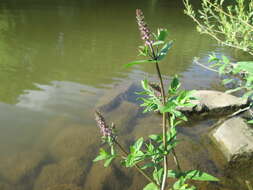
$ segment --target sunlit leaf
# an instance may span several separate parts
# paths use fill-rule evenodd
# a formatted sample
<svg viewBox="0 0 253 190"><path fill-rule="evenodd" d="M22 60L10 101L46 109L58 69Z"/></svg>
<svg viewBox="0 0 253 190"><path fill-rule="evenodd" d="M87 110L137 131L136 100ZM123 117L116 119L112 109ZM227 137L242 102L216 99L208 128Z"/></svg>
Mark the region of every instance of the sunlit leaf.
<svg viewBox="0 0 253 190"><path fill-rule="evenodd" d="M171 41L169 42L163 46L163 47L158 54L157 60L160 61L166 56L169 50L172 46L173 45L173 41Z"/></svg>
<svg viewBox="0 0 253 190"><path fill-rule="evenodd" d="M203 181L219 181L219 179L207 173L196 170L192 170L185 172L185 174L184 175L186 179L189 179Z"/></svg>
<svg viewBox="0 0 253 190"><path fill-rule="evenodd" d="M241 69L245 70L245 71L250 73L253 74L253 61L244 61L240 62L237 62L237 67L241 68Z"/></svg>
<svg viewBox="0 0 253 190"><path fill-rule="evenodd" d="M143 190L159 190L159 189L154 183L150 183L144 187Z"/></svg>
<svg viewBox="0 0 253 190"><path fill-rule="evenodd" d="M104 164L104 167L108 167L115 158L117 156L112 156L106 160Z"/></svg>
<svg viewBox="0 0 253 190"><path fill-rule="evenodd" d="M158 29L158 37L157 35L158 40L163 41L165 41L168 35L168 30L166 29Z"/></svg>
<svg viewBox="0 0 253 190"><path fill-rule="evenodd" d="M129 67L135 65L146 63L155 63L155 61L153 60L136 60L138 61L134 61L124 65L126 66L124 67Z"/></svg>
<svg viewBox="0 0 253 190"><path fill-rule="evenodd" d="M251 120L247 122L250 124L253 124L253 120Z"/></svg>
<svg viewBox="0 0 253 190"><path fill-rule="evenodd" d="M153 43L153 46L157 46L165 43L163 42L165 41L157 41Z"/></svg>

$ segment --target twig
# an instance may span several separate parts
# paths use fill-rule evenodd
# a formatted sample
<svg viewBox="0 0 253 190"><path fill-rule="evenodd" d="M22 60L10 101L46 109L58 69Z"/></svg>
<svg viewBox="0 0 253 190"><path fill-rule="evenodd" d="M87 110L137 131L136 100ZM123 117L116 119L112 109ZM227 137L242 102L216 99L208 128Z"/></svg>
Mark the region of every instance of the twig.
<svg viewBox="0 0 253 190"><path fill-rule="evenodd" d="M225 121L238 115L241 113L242 113L250 109L251 109L252 105L248 105L250 106L240 109L237 111L229 115L222 119L220 119L216 124L215 123L211 129L212 130L218 126L219 126L225 122Z"/></svg>
<svg viewBox="0 0 253 190"><path fill-rule="evenodd" d="M201 63L196 59L193 61L198 65L199 65L204 68L211 71L218 73L220 72L207 66Z"/></svg>
<svg viewBox="0 0 253 190"><path fill-rule="evenodd" d="M146 172L142 170L138 164L134 164L135 168L149 181L154 184L158 187L160 186L151 178L150 178ZM128 156L129 153L125 150L117 140L114 140L115 143L123 153L125 156Z"/></svg>

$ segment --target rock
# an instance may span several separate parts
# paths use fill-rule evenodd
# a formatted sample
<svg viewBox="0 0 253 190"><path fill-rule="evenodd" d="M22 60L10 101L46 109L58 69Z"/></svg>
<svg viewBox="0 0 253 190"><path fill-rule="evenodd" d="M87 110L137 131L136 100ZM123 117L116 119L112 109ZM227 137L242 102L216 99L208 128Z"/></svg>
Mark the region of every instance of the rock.
<svg viewBox="0 0 253 190"><path fill-rule="evenodd" d="M248 106L248 101L245 99L239 98L232 95L221 92L208 90L199 90L194 93L193 95L198 99L196 100L192 100L192 103L197 105L190 107L178 107L178 109L186 114L190 115L194 113L198 114L202 114L209 113L207 114L217 115L230 114L239 109Z"/></svg>
<svg viewBox="0 0 253 190"><path fill-rule="evenodd" d="M48 188L45 190L83 190L81 188L72 184L60 184L62 185L56 185Z"/></svg>
<svg viewBox="0 0 253 190"><path fill-rule="evenodd" d="M135 93L130 91L134 86L134 84L132 83L122 83L124 84L120 84L116 85L103 96L100 98L96 106L99 110L103 112L107 112L110 111L118 106L121 102L121 101L126 100L130 93Z"/></svg>
<svg viewBox="0 0 253 190"><path fill-rule="evenodd" d="M84 189L85 190L101 190L105 189L116 190L120 189L123 190L128 190L132 180L133 173L130 168L124 168L118 164L116 159L116 161L106 168L103 165L103 161L101 162L97 162L92 165L92 168L89 173L85 182Z"/></svg>
<svg viewBox="0 0 253 190"><path fill-rule="evenodd" d="M226 121L217 128L211 133L212 139L214 139L214 141L222 151L229 162L235 162L245 160L250 160L253 156L253 128L247 125L242 118L238 117L235 117L230 119Z"/></svg>
<svg viewBox="0 0 253 190"><path fill-rule="evenodd" d="M42 166L46 161L44 154L37 152L29 151L27 152L16 153L15 155L6 155L5 157L1 157L0 166L0 176L7 182L12 185L20 185L23 183L30 186L37 175L38 172Z"/></svg>
<svg viewBox="0 0 253 190"><path fill-rule="evenodd" d="M65 190L63 189L70 190L79 190L82 186L84 182L88 167L86 163L82 160L81 159L72 157L61 161L62 162L50 164L44 167L35 182L34 187L35 190L59 190L57 189Z"/></svg>
<svg viewBox="0 0 253 190"><path fill-rule="evenodd" d="M116 126L116 128L119 134L125 135L131 133L133 129L139 112L139 108L138 105L135 104L127 101L123 101L118 107L110 112L106 112L104 115L107 122L109 125L112 121Z"/></svg>
<svg viewBox="0 0 253 190"><path fill-rule="evenodd" d="M49 151L55 160L60 160L69 158L74 157L91 159L92 156L94 156L94 148L96 148L100 143L99 130L95 125L91 127L87 126L77 125L70 125L61 131L60 131L58 135L57 135L49 148Z"/></svg>
<svg viewBox="0 0 253 190"><path fill-rule="evenodd" d="M102 190L105 182L106 183L107 183L106 178L107 180L108 176L114 176L112 167L108 166L110 167L105 168L103 165L103 161L99 162L97 162L93 164L88 176L85 182L84 189L87 190ZM113 183L115 183L115 180L113 180Z"/></svg>

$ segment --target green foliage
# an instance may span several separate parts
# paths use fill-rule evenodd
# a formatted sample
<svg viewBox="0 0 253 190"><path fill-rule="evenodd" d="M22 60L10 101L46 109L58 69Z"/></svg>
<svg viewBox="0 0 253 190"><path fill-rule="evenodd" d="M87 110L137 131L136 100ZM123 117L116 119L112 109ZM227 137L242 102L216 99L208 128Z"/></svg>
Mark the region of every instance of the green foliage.
<svg viewBox="0 0 253 190"><path fill-rule="evenodd" d="M150 183L146 185L143 190L159 190L159 189L154 183Z"/></svg>
<svg viewBox="0 0 253 190"><path fill-rule="evenodd" d="M195 10L188 0L184 0L185 8L184 13L192 18L197 25L197 30L201 33L209 35L216 40L221 44L245 51L253 56L253 43L252 39L253 29L253 22L252 18L253 14L253 1L241 0L228 1L220 0L202 0L201 6L201 10Z"/></svg>
<svg viewBox="0 0 253 190"><path fill-rule="evenodd" d="M253 12L253 1L241 0L236 0L232 2L227 2L226 6L224 0L202 0L201 9L196 11L193 8L189 1L190 0L184 0L185 10L184 9L185 14L192 18L195 23L197 24L197 28L200 33L207 34L216 40L222 45L228 46L245 51L251 55L253 55L253 18L252 20ZM220 75L227 75L228 77L221 82L225 85L232 84L237 87L235 87L227 91L227 93L232 93L238 91L243 91L243 98L248 98L253 102L253 61L240 61L236 63L231 63L229 59L225 55L219 58L214 55L210 55L209 62L213 65L209 66L216 68ZM247 123L252 124L253 123L253 119Z"/></svg>
<svg viewBox="0 0 253 190"><path fill-rule="evenodd" d="M112 152L114 152L112 147L112 151L111 154L107 152L103 149L101 147L99 154L93 161L95 162L103 160L105 160L104 165L106 167L108 167L111 163L116 157L116 155Z"/></svg>
<svg viewBox="0 0 253 190"><path fill-rule="evenodd" d="M174 150L178 144L176 127L183 121L187 121L187 117L177 109L181 106L193 106L191 100L196 99L192 96L194 91L180 90L181 83L180 82L177 75L173 77L170 84L169 83L167 94L165 94L164 86L158 63L165 58L173 44L173 41L166 42L168 31L165 29L158 29L157 33L152 35L154 39L146 39L145 45L139 47L139 55L147 57L146 59L132 62L127 64L126 66L131 66L144 63L153 63L156 67L160 83L159 85L152 83L145 79L141 83L143 90L142 92L138 92L139 98L137 98L143 102L140 106L144 107L144 113L149 112L159 112L163 114L163 133L149 135L149 139L145 142L144 138L140 138L130 146L127 152L119 143L116 137L107 137L104 141L111 149L110 154L103 149L100 149L100 153L94 161L105 160L105 167L109 166L112 161L117 157L121 159L121 164L126 167L135 167L149 182L144 188L143 190L165 190L167 177L177 178L178 180L175 184L169 186L174 190L195 190L196 188L187 184L187 180L213 181L217 181L217 178L197 170L183 171L178 167L179 169L174 171L165 169L164 160L167 159L167 156L172 155L175 159L175 154ZM144 25L143 16L141 11L137 9L137 19L141 28L141 32L146 34L145 38L149 38L149 29L145 28L148 25ZM123 155L117 154L113 147L116 146L122 151ZM166 122L168 122L170 127L167 130ZM152 172L152 174L146 173L146 171Z"/></svg>

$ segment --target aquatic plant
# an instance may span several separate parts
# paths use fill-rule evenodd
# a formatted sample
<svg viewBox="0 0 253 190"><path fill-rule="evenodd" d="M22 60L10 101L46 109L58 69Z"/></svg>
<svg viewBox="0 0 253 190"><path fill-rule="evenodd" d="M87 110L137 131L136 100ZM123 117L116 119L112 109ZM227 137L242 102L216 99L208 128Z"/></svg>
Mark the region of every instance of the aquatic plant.
<svg viewBox="0 0 253 190"><path fill-rule="evenodd" d="M149 141L144 141L144 138L140 138L130 146L127 150L118 142L114 124L110 126L107 125L101 113L97 111L95 114L97 124L102 133L102 140L109 145L110 149L109 151L101 148L99 154L94 160L95 161L105 160L104 165L106 168L116 157L121 158L122 165L126 167L134 167L150 182L142 189L147 190L163 190L167 189L176 190L193 190L197 188L188 184L186 180L214 181L218 181L218 179L207 173L197 170L192 170L184 171L181 167L175 149L178 143L177 136L177 126L182 122L187 121L187 118L184 114L177 110L177 107L193 106L191 100L195 98L192 95L194 91L180 90L181 85L177 76L174 76L166 91L160 69L159 64L165 57L168 53L173 44L173 41L166 41L168 34L168 30L159 28L156 33L152 33L144 19L144 14L140 9L136 9L136 15L137 21L141 36L144 43L139 49L140 55L147 57L147 59L143 60L134 61L125 65L129 67L133 65L145 63L154 64L155 69L159 80L159 84L150 82L146 79L141 82L143 90L144 91L136 93L140 96L138 99L144 101L140 106L144 107L144 112L158 112L162 114L162 134L149 134ZM168 168L168 156L172 155L176 166L176 170L172 170ZM173 178L177 180L174 184L168 184L168 178ZM118 153L117 149L120 150L122 154Z"/></svg>

